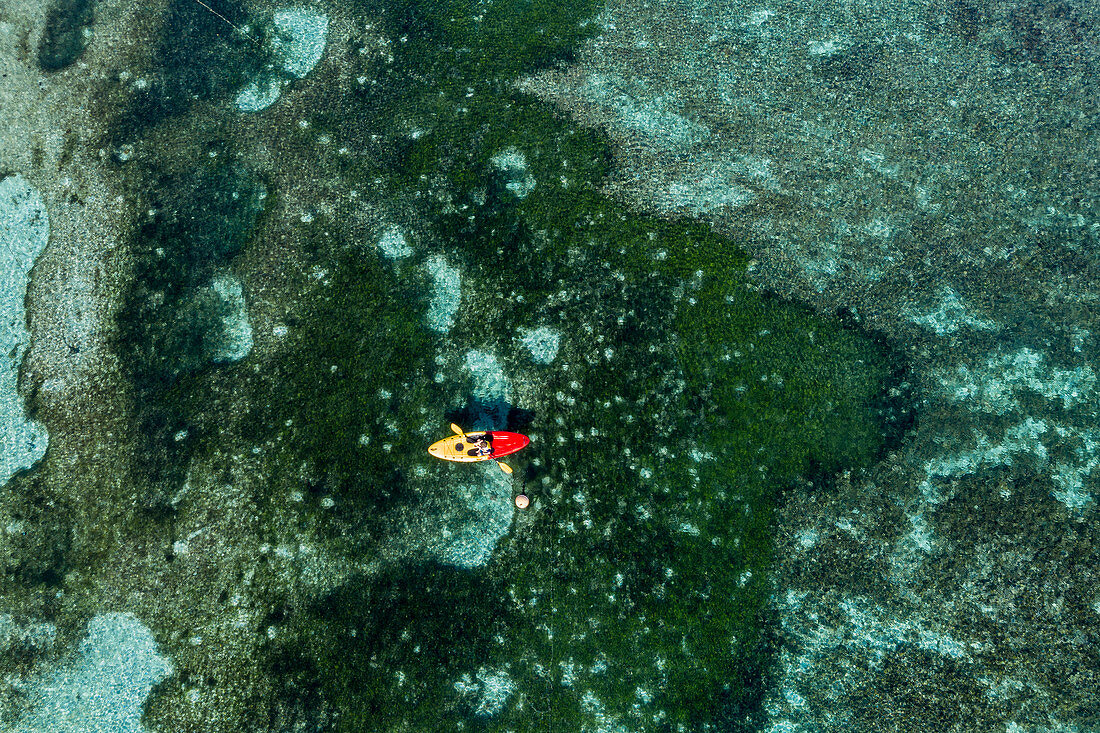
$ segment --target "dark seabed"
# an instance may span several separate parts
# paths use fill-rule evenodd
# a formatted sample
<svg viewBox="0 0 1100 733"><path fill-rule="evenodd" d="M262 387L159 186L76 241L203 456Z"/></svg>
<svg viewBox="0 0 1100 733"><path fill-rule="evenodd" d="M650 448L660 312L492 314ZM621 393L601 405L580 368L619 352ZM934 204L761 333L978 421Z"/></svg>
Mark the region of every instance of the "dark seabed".
<svg viewBox="0 0 1100 733"><path fill-rule="evenodd" d="M0 0L0 345L8 357L0 372L0 729L22 733L542 731L580 733L923 731L1073 732L1100 729L1100 595L1098 588L1100 209L1100 9L1087 2L883 2L496 0L239 2L235 0ZM498 464L439 462L425 448L460 427L524 433L532 444Z"/></svg>

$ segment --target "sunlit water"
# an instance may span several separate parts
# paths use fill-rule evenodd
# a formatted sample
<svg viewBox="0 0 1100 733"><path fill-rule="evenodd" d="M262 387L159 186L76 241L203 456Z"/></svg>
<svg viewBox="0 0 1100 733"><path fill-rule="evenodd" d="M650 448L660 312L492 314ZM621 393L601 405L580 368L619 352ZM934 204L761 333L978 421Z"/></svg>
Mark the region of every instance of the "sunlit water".
<svg viewBox="0 0 1100 733"><path fill-rule="evenodd" d="M814 491L841 470L869 466L908 426L909 383L894 348L847 320L825 318L749 286L744 252L691 216L750 203L749 192L715 175L665 188L662 217L642 214L602 192L613 152L607 141L516 88L518 79L566 60L600 27L592 2L410 2L280 5L177 1L133 18L145 51L114 62L88 40L116 5L61 2L39 54L42 69L100 68L110 89L95 114L104 176L126 201L113 236L127 258L100 341L111 358L111 389L90 399L112 413L109 422L52 420L49 452L15 390L26 266L18 259L4 296L13 360L2 383L5 434L6 468L5 516L36 527L10 550L10 574L9 647L24 650L29 694L2 709L18 730L646 731L755 729L764 724L761 703L777 649L769 599L773 512L787 491ZM439 463L425 451L450 425L525 432L532 445L498 466ZM10 176L0 194L6 241L33 251L36 225L24 213L38 195ZM690 139L694 127L656 102L633 110L634 122ZM59 672L46 672L49 649L60 653ZM118 653L97 668L105 638ZM532 504L518 511L512 499L522 491Z"/></svg>

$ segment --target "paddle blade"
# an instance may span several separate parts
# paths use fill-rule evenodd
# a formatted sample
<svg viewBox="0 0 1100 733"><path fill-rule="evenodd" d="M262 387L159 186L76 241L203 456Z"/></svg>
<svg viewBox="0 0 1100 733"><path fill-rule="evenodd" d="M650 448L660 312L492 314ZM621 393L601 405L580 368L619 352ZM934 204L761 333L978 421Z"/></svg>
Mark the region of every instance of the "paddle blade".
<svg viewBox="0 0 1100 733"><path fill-rule="evenodd" d="M460 435L464 435L464 431L458 426L454 423L450 423L450 428L455 434Z"/></svg>
<svg viewBox="0 0 1100 733"><path fill-rule="evenodd" d="M509 474L513 474L513 469L509 465L499 461L496 462L504 473Z"/></svg>

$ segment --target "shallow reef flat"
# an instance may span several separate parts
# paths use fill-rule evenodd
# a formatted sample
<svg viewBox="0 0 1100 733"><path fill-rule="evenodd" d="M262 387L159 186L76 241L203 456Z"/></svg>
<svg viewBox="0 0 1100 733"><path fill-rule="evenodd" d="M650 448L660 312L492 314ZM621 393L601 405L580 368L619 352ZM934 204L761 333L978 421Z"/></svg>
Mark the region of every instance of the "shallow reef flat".
<svg viewBox="0 0 1100 733"><path fill-rule="evenodd" d="M845 309L904 351L920 398L915 429L887 459L866 471L845 473L825 491L790 491L778 512L772 605L780 620L780 653L766 700L767 730L1079 730L1095 725L1096 684L1092 646L1100 627L1095 589L1097 472L1097 287L1096 106L1098 56L1095 13L1084 3L870 3L857 8L839 3L674 3L661 6L629 1L608 3L600 33L574 63L530 77L522 86L611 137L618 156L604 190L636 209L706 221L750 252L749 282L804 302L823 314Z"/></svg>
<svg viewBox="0 0 1100 733"><path fill-rule="evenodd" d="M865 14L836 6L547 2L120 2L58 0L6 8L1 19L0 186L33 189L48 217L48 238L27 277L12 234L3 229L3 282L25 292L25 332L14 327L12 416L44 426L49 443L0 486L0 722L14 730L253 731L627 731L874 730L880 714L896 729L986 729L1084 725L1091 679L1083 673L1097 614L1090 587L1095 475L1094 212L1090 189L1089 48L1082 25L1034 9L896 6ZM524 432L533 442L508 465L442 463L425 452L449 425ZM0 222L20 221L18 205L0 198ZM1043 80L1055 73L1066 82L1057 101Z"/></svg>

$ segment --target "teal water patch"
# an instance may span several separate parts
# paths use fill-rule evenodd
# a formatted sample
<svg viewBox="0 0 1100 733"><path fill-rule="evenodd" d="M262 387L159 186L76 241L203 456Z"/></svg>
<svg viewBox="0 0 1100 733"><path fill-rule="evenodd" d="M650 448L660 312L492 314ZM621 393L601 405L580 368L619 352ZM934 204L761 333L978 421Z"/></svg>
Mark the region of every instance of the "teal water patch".
<svg viewBox="0 0 1100 733"><path fill-rule="evenodd" d="M106 613L95 616L89 621L85 638L81 641L75 658L61 665L46 677L31 685L28 694L34 702L31 712L9 729L15 733L85 733L89 731L110 731L114 733L142 733L147 730L141 723L143 705L153 687L172 673L172 663L160 654L151 631L132 614Z"/></svg>
<svg viewBox="0 0 1100 733"><path fill-rule="evenodd" d="M323 14L306 8L286 7L275 12L273 20L274 33L272 37L272 44L276 61L287 73L299 78L306 76L316 65L324 52L328 27L328 18Z"/></svg>
<svg viewBox="0 0 1100 733"><path fill-rule="evenodd" d="M222 301L225 313L220 324L215 325L214 330L218 337L211 350L211 360L216 363L233 362L244 358L250 353L253 344L252 329L248 318L247 307L241 282L230 273L223 272L214 276L209 287Z"/></svg>
<svg viewBox="0 0 1100 733"><path fill-rule="evenodd" d="M428 327L435 331L445 335L452 327L461 303L462 295L461 289L462 281L460 270L448 263L445 257L437 254L429 258L425 263L425 267L432 280L430 301L427 316Z"/></svg>
<svg viewBox="0 0 1100 733"><path fill-rule="evenodd" d="M522 344L529 352L533 360L537 363L545 365L554 361L560 347L561 335L558 331L547 326L540 326L536 328L519 329L519 339Z"/></svg>
<svg viewBox="0 0 1100 733"><path fill-rule="evenodd" d="M413 250L401 229L395 225L391 224L384 229L378 239L378 247L380 252L387 258L393 260L400 260L412 254Z"/></svg>

